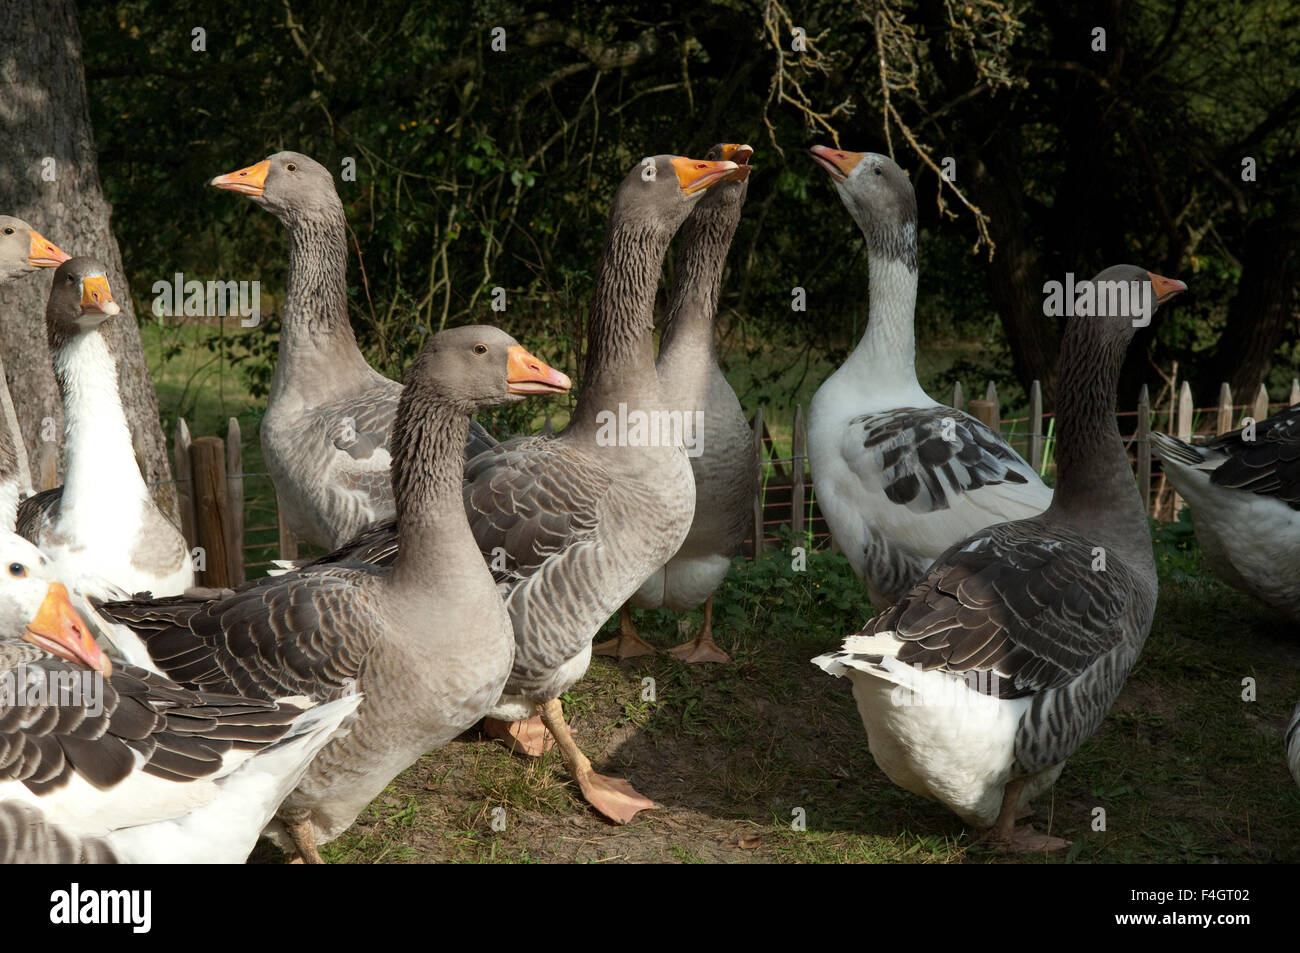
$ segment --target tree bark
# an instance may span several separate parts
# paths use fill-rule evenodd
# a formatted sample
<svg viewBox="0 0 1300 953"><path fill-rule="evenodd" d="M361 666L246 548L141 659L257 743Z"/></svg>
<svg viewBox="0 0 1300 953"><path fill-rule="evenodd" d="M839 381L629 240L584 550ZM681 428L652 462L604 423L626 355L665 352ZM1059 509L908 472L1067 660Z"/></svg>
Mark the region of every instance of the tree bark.
<svg viewBox="0 0 1300 953"><path fill-rule="evenodd" d="M6 41L0 71L0 210L24 219L71 255L91 255L107 265L110 287L123 312L108 323L106 333L117 359L120 391L144 475L163 510L175 514L175 496L157 404L116 239L110 227L111 209L101 193L81 55L81 38L73 0L0 0L0 36ZM26 445L34 460L43 432L62 442L63 411L51 365L44 324L45 305L52 280L48 271L10 283L0 291L0 314L4 314L4 334L0 338L0 353ZM53 180L42 176L52 167Z"/></svg>

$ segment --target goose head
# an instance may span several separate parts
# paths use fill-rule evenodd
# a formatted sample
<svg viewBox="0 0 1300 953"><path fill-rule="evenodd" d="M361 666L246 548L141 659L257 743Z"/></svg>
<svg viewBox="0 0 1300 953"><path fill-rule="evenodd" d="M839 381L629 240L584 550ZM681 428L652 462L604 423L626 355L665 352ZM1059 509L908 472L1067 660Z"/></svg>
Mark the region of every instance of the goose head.
<svg viewBox="0 0 1300 953"><path fill-rule="evenodd" d="M875 153L850 152L817 145L810 150L813 159L830 174L842 202L863 233L871 252L902 261L914 270L916 266L916 238L917 208L914 190L906 172L888 156Z"/></svg>
<svg viewBox="0 0 1300 953"><path fill-rule="evenodd" d="M1095 304L1092 315L1077 315L1071 320L1096 322L1103 336L1120 342L1126 346L1133 337L1137 327L1145 326L1154 310L1188 288L1184 282L1163 276L1136 265L1122 264L1108 267L1091 279ZM1150 311L1144 309L1149 303Z"/></svg>
<svg viewBox="0 0 1300 953"><path fill-rule="evenodd" d="M610 220L632 223L662 231L665 236L671 236L691 213L697 202L710 190L728 179L739 167L735 161L698 159L669 155L646 157L629 172L615 193Z"/></svg>
<svg viewBox="0 0 1300 953"><path fill-rule="evenodd" d="M312 158L297 152L283 150L253 165L213 178L209 183L214 187L245 195L286 223L340 213L342 208L331 172Z"/></svg>
<svg viewBox="0 0 1300 953"><path fill-rule="evenodd" d="M746 144L728 143L718 143L709 149L704 158L708 161L731 161L738 167L732 172L724 176L721 182L709 188L705 196L698 204L694 215L698 216L703 208L732 209L743 204L747 193L748 179L753 167L750 163L754 153L753 148Z"/></svg>
<svg viewBox="0 0 1300 953"><path fill-rule="evenodd" d="M84 621L72 606L66 589L50 572L48 561L34 545L15 534L9 533L0 538L0 638L20 637L49 653L107 675L112 673L112 664L96 643Z"/></svg>
<svg viewBox="0 0 1300 953"><path fill-rule="evenodd" d="M55 273L46 312L46 321L51 349L56 350L76 336L94 331L121 310L113 297L106 274L106 266L101 262L91 257L77 257L65 261Z"/></svg>
<svg viewBox="0 0 1300 953"><path fill-rule="evenodd" d="M408 375L407 388L428 397L451 403L470 413L493 406L521 401L529 396L567 393L572 383L564 373L552 368L526 350L510 335L492 326L472 325L445 330L434 336L416 359Z"/></svg>
<svg viewBox="0 0 1300 953"><path fill-rule="evenodd" d="M69 256L25 222L15 217L0 215L0 283L43 267L56 267L66 261Z"/></svg>

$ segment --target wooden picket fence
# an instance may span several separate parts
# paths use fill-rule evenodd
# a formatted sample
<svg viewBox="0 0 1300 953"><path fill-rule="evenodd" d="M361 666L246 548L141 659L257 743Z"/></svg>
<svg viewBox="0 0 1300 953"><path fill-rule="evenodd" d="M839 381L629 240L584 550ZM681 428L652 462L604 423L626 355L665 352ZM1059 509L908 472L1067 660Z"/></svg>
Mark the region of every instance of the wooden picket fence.
<svg viewBox="0 0 1300 953"><path fill-rule="evenodd" d="M246 526L246 483L250 480L269 480L268 474L244 472L241 425L231 417L224 436L192 437L186 420L178 419L174 434L173 460L182 531L191 548L201 548L203 566L196 579L201 586L233 586L245 580L248 570L270 565L267 561L248 561L249 550L264 551L277 540L280 559L297 558L299 545L276 504L276 522ZM1195 435L1222 434L1240 425L1245 416L1260 421L1278 409L1300 403L1300 380L1293 380L1286 402L1272 403L1262 384L1249 403L1235 403L1228 384L1222 384L1215 406L1196 408L1188 382L1177 380L1177 367L1153 403L1144 384L1135 410L1118 412L1121 433L1126 433L1136 478L1149 514L1158 519L1174 519L1183 504L1161 473L1153 474L1149 435L1153 427L1189 442ZM760 493L754 499L750 534L744 552L757 559L786 532L811 549L832 545L829 530L818 507L807 455L807 423L804 407L796 405L788 457L780 455L759 406L752 420L754 458L761 471ZM1042 412L1041 386L1035 380L1030 388L1028 417L1003 418L996 388L990 382L983 397L965 401L960 381L955 386L951 405L965 410L999 433L1043 476L1054 474L1054 419ZM56 484L58 446L50 441L42 446L35 465L41 490ZM260 535L265 541L246 543L245 533Z"/></svg>

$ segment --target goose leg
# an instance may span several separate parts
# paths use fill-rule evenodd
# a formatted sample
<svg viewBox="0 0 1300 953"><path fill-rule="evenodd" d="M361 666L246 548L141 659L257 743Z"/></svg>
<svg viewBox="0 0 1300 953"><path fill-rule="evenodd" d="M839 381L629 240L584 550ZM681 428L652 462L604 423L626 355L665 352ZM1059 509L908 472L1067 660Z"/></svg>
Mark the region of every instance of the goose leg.
<svg viewBox="0 0 1300 953"><path fill-rule="evenodd" d="M554 746L554 741L542 722L540 715L526 720L510 722L489 718L484 719L484 731L488 736L501 742L514 753L530 757L539 757Z"/></svg>
<svg viewBox="0 0 1300 953"><path fill-rule="evenodd" d="M1008 783L1005 788L1003 800L999 815L993 826L985 835L991 845L1014 852L1030 852L1058 850L1070 845L1071 841L1036 832L1030 825L1015 827L1015 822L1021 814L1018 809L1019 796L1030 776L1024 776Z"/></svg>
<svg viewBox="0 0 1300 953"><path fill-rule="evenodd" d="M280 812L280 819L294 845L295 851L289 862L295 864L301 863L319 865L324 863L316 845L309 810Z"/></svg>
<svg viewBox="0 0 1300 953"><path fill-rule="evenodd" d="M595 655L615 657L619 660L642 656L653 656L657 650L639 636L632 622L630 606L625 603L620 610L620 634L615 638L595 645L592 650Z"/></svg>
<svg viewBox="0 0 1300 953"><path fill-rule="evenodd" d="M681 644L668 651L682 661L690 664L707 662L726 663L731 660L729 655L715 644L712 638L712 614L713 598L711 595L705 603L703 625L697 637L693 641Z"/></svg>
<svg viewBox="0 0 1300 953"><path fill-rule="evenodd" d="M600 813L619 824L626 824L641 810L656 809L660 806L636 792L627 780L599 775L593 769L589 760L578 747L564 718L559 698L549 700L539 705L540 717L558 744L569 772L578 783L586 800Z"/></svg>

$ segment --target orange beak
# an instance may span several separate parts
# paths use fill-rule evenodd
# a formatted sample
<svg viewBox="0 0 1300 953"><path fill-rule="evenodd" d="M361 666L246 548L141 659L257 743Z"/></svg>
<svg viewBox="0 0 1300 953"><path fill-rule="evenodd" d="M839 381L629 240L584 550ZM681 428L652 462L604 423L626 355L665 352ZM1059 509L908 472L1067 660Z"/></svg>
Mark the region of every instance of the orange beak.
<svg viewBox="0 0 1300 953"><path fill-rule="evenodd" d="M69 259L68 255L46 238L35 230L31 229L28 264L34 267L56 267Z"/></svg>
<svg viewBox="0 0 1300 953"><path fill-rule="evenodd" d="M118 314L121 309L113 298L106 276L86 276L82 282L82 291L81 302L82 312L87 314L96 313L112 316Z"/></svg>
<svg viewBox="0 0 1300 953"><path fill-rule="evenodd" d="M1182 281L1165 277L1154 273L1147 272L1155 295L1156 306L1162 304L1177 294L1187 290L1187 285Z"/></svg>
<svg viewBox="0 0 1300 953"><path fill-rule="evenodd" d="M720 159L734 162L740 167L727 178L731 181L742 181L748 178L752 167L748 164L754 153L753 148L745 144L726 143L711 149L705 158L712 160Z"/></svg>
<svg viewBox="0 0 1300 953"><path fill-rule="evenodd" d="M825 146L815 145L810 150L813 159L827 171L836 182L842 182L846 180L852 170L864 157L866 153L835 150Z"/></svg>
<svg viewBox="0 0 1300 953"><path fill-rule="evenodd" d="M264 193L265 183L270 167L269 159L239 170L215 177L210 181L210 185L222 189L255 196L260 196Z"/></svg>
<svg viewBox="0 0 1300 953"><path fill-rule="evenodd" d="M542 362L520 345L513 345L508 350L507 381L510 393L528 395L568 392L571 387L571 382L568 376Z"/></svg>
<svg viewBox="0 0 1300 953"><path fill-rule="evenodd" d="M708 188L727 178L739 168L736 163L728 160L714 161L676 157L671 160L681 188L685 194L690 195Z"/></svg>
<svg viewBox="0 0 1300 953"><path fill-rule="evenodd" d="M70 602L66 588L59 582L49 584L46 596L36 616L26 627L24 639L57 656L99 672L106 677L112 674L112 663L95 642L85 624Z"/></svg>

